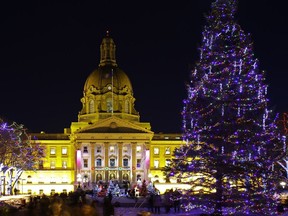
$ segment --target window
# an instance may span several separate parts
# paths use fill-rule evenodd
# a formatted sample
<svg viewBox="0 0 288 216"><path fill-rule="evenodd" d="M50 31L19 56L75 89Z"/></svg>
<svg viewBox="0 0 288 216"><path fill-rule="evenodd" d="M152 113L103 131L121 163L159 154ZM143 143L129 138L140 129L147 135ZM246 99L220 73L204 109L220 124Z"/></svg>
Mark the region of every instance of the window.
<svg viewBox="0 0 288 216"><path fill-rule="evenodd" d="M102 159L101 158L97 158L96 161L96 167L101 167L102 165Z"/></svg>
<svg viewBox="0 0 288 216"><path fill-rule="evenodd" d="M111 153L115 152L115 146L110 146L110 151Z"/></svg>
<svg viewBox="0 0 288 216"><path fill-rule="evenodd" d="M127 146L123 146L123 152L126 153L128 152L128 147Z"/></svg>
<svg viewBox="0 0 288 216"><path fill-rule="evenodd" d="M67 155L68 151L67 147L62 147L62 155Z"/></svg>
<svg viewBox="0 0 288 216"><path fill-rule="evenodd" d="M67 161L62 161L62 168L66 169L67 167Z"/></svg>
<svg viewBox="0 0 288 216"><path fill-rule="evenodd" d="M127 158L124 158L123 161L123 165L124 167L128 167L129 165L128 164L129 162Z"/></svg>
<svg viewBox="0 0 288 216"><path fill-rule="evenodd" d="M88 159L83 159L83 166L84 168L88 168Z"/></svg>
<svg viewBox="0 0 288 216"><path fill-rule="evenodd" d="M83 153L88 153L88 148L89 147L85 146L83 148Z"/></svg>
<svg viewBox="0 0 288 216"><path fill-rule="evenodd" d="M115 165L115 160L116 159L112 158L110 160L110 167L114 167Z"/></svg>
<svg viewBox="0 0 288 216"><path fill-rule="evenodd" d="M166 159L165 162L165 166L170 166L171 162L171 160L170 159Z"/></svg>
<svg viewBox="0 0 288 216"><path fill-rule="evenodd" d="M171 153L170 147L166 147L165 152L166 155L170 155Z"/></svg>
<svg viewBox="0 0 288 216"><path fill-rule="evenodd" d="M54 147L50 147L50 155L56 155L56 148Z"/></svg>
<svg viewBox="0 0 288 216"><path fill-rule="evenodd" d="M27 183L32 183L32 177L33 176L29 175L27 177Z"/></svg>
<svg viewBox="0 0 288 216"><path fill-rule="evenodd" d="M106 103L107 108L107 112L110 112L110 114L113 110L112 99L111 98L107 98L106 102L107 104Z"/></svg>
<svg viewBox="0 0 288 216"><path fill-rule="evenodd" d="M101 146L97 146L96 149L96 153L101 153Z"/></svg>
<svg viewBox="0 0 288 216"><path fill-rule="evenodd" d="M137 163L136 161L137 165L137 168L140 168L141 166L141 159L137 159Z"/></svg>
<svg viewBox="0 0 288 216"><path fill-rule="evenodd" d="M55 189L51 189L50 195L52 196L55 195Z"/></svg>
<svg viewBox="0 0 288 216"><path fill-rule="evenodd" d="M95 111L94 104L94 100L90 100L89 105L89 113L94 113Z"/></svg>
<svg viewBox="0 0 288 216"><path fill-rule="evenodd" d="M44 183L45 177L42 175L40 175L38 181L38 183Z"/></svg>
<svg viewBox="0 0 288 216"><path fill-rule="evenodd" d="M67 176L63 176L62 179L62 183L67 183L68 181L68 177Z"/></svg>
<svg viewBox="0 0 288 216"><path fill-rule="evenodd" d="M129 113L129 101L127 100L125 100L124 112L127 113Z"/></svg>
<svg viewBox="0 0 288 216"><path fill-rule="evenodd" d="M55 163L56 165L55 161L50 161L50 167L51 169L55 169Z"/></svg>
<svg viewBox="0 0 288 216"><path fill-rule="evenodd" d="M154 168L159 168L159 160L154 160Z"/></svg>
<svg viewBox="0 0 288 216"><path fill-rule="evenodd" d="M139 153L141 153L141 148L142 150L141 146L137 146L136 148L136 152Z"/></svg>
<svg viewBox="0 0 288 216"><path fill-rule="evenodd" d="M154 155L159 155L159 148L158 147L154 147Z"/></svg>
<svg viewBox="0 0 288 216"><path fill-rule="evenodd" d="M51 178L50 176L50 183L56 183L56 179L53 175Z"/></svg>

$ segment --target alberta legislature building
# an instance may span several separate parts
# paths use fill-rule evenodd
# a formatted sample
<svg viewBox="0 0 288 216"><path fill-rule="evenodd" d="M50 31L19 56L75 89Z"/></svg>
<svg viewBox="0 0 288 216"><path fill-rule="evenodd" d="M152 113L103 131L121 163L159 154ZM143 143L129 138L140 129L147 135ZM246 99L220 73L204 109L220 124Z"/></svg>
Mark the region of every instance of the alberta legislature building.
<svg viewBox="0 0 288 216"><path fill-rule="evenodd" d="M168 182L161 169L171 162L173 150L183 144L181 134L175 134L153 133L149 122L141 122L139 113L135 110L134 105L135 100L131 83L126 73L117 66L116 59L116 47L112 38L107 34L103 39L100 48L100 62L98 68L91 73L86 80L81 100L82 108L79 113L77 122L72 122L70 128L65 128L63 133L31 133L32 143L44 146L45 152L45 158L39 162L39 168L35 171L25 171L22 175L18 188L20 192L31 194L48 194L74 191L77 187L90 188L98 182L108 182L113 179L119 182L129 181L131 185L143 180L162 183ZM176 180L170 179L170 185Z"/></svg>

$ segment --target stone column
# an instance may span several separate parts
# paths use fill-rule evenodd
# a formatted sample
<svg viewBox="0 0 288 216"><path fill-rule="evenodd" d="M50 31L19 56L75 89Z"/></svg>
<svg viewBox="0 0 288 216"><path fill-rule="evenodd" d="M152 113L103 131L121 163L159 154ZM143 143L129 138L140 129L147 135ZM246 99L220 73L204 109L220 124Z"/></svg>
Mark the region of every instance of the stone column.
<svg viewBox="0 0 288 216"><path fill-rule="evenodd" d="M122 178L123 161L122 147L123 143L122 142L118 142L118 168L120 167L122 168L117 170L119 170L118 173L118 178L121 183L123 179Z"/></svg>
<svg viewBox="0 0 288 216"><path fill-rule="evenodd" d="M91 160L90 164L91 170L91 182L96 182L95 173L95 143L91 143L91 158L90 156Z"/></svg>
<svg viewBox="0 0 288 216"><path fill-rule="evenodd" d="M108 182L109 178L109 171L105 169L106 167L109 167L109 142L105 142L104 145L105 156L105 160L104 167L105 171L104 169L105 176L103 176L104 178L103 180L107 182Z"/></svg>
<svg viewBox="0 0 288 216"><path fill-rule="evenodd" d="M132 152L131 158L132 162L131 172L132 176L132 182L130 183L135 183L136 181L136 173L137 165L136 152L136 148L137 144L138 143L134 142L132 144L131 142Z"/></svg>

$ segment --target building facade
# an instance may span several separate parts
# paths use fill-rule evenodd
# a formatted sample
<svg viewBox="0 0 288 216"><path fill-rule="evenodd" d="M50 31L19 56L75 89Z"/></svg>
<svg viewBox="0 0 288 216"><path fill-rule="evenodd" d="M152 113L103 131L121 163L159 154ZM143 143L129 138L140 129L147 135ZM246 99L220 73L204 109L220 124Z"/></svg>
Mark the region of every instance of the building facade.
<svg viewBox="0 0 288 216"><path fill-rule="evenodd" d="M18 186L20 191L24 193L39 194L43 193L48 194L56 192L73 191L77 187L90 188L98 181L107 182L110 180L124 181L128 181L133 184L140 180L165 182L167 180L160 169L171 162L173 150L182 144L181 134L155 134L151 129L150 123L146 122L141 122L139 113L135 109L134 105L135 99L133 93L132 85L126 73L118 67L116 60L116 47L112 38L108 35L103 38L100 48L100 62L98 68L89 75L84 85L83 96L81 99L82 108L78 114L78 122L72 122L70 128L65 128L63 133L55 134L40 133L36 134L31 134L34 143L39 143L45 147L45 158L40 162L39 169L35 172L27 171L22 174L22 185Z"/></svg>

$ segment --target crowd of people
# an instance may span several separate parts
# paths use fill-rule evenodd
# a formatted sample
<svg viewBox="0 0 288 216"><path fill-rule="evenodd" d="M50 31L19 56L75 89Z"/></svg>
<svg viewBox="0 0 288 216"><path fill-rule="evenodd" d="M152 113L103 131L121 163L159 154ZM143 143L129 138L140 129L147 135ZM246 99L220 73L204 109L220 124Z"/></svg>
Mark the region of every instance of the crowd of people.
<svg viewBox="0 0 288 216"><path fill-rule="evenodd" d="M161 210L161 207L164 207L165 213L169 214L172 208L174 211L174 213L178 213L180 212L181 200L181 194L177 189L173 191L172 189L168 189L164 194L163 198L159 193L150 193L148 196L148 210L152 212L153 213L160 214Z"/></svg>

